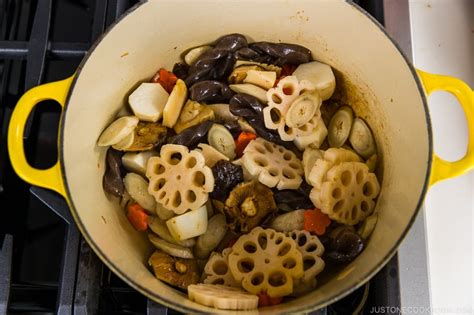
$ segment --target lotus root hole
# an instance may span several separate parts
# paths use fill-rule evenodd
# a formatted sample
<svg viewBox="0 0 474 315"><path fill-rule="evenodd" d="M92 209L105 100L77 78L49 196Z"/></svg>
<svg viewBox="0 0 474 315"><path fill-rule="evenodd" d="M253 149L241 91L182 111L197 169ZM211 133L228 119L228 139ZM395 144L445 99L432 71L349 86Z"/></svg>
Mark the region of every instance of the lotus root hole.
<svg viewBox="0 0 474 315"><path fill-rule="evenodd" d="M285 152L283 148L279 147L281 148L278 148L278 150L280 153L284 153Z"/></svg>
<svg viewBox="0 0 474 315"><path fill-rule="evenodd" d="M252 242L249 242L245 243L243 247L246 252L251 253L251 254L256 252L257 250L256 244Z"/></svg>
<svg viewBox="0 0 474 315"><path fill-rule="evenodd" d="M341 177L341 182L344 186L348 187L351 182L352 178L352 175L350 171L346 170L342 172Z"/></svg>
<svg viewBox="0 0 474 315"><path fill-rule="evenodd" d="M197 197L194 191L190 190L188 190L186 194L186 198L188 202L192 203L196 201Z"/></svg>
<svg viewBox="0 0 474 315"><path fill-rule="evenodd" d="M299 235L298 242L298 246L304 246L306 244L307 240L307 239L306 235L302 233L302 234Z"/></svg>
<svg viewBox="0 0 474 315"><path fill-rule="evenodd" d="M334 199L340 199L342 195L342 191L341 188L337 187L332 191L332 195Z"/></svg>
<svg viewBox="0 0 474 315"><path fill-rule="evenodd" d="M287 243L286 243L284 244L280 247L280 248L278 252L278 256L285 256L291 249L291 245Z"/></svg>
<svg viewBox="0 0 474 315"><path fill-rule="evenodd" d="M301 95L307 92L309 90L305 89L301 89L303 90L300 90L299 95Z"/></svg>
<svg viewBox="0 0 474 315"><path fill-rule="evenodd" d="M369 206L368 202L364 200L364 201L361 202L360 206L362 211L365 212L369 211Z"/></svg>
<svg viewBox="0 0 474 315"><path fill-rule="evenodd" d="M178 152L174 153L170 156L169 164L174 165L180 164L179 163L182 159L182 154Z"/></svg>
<svg viewBox="0 0 474 315"><path fill-rule="evenodd" d="M364 175L362 171L363 170L359 170L356 175L356 183L360 185L362 183Z"/></svg>
<svg viewBox="0 0 474 315"><path fill-rule="evenodd" d="M357 213L357 206L353 206L351 210L351 219L354 220L356 219Z"/></svg>
<svg viewBox="0 0 474 315"><path fill-rule="evenodd" d="M254 148L261 154L266 154L264 147L259 144L255 144Z"/></svg>
<svg viewBox="0 0 474 315"><path fill-rule="evenodd" d="M308 130L308 125L306 124L298 128L300 130L304 132L307 132Z"/></svg>
<svg viewBox="0 0 474 315"><path fill-rule="evenodd" d="M165 190L161 192L159 196L160 201L161 200L166 197L167 192Z"/></svg>
<svg viewBox="0 0 474 315"><path fill-rule="evenodd" d="M251 272L254 268L254 263L252 260L248 259L243 259L238 262L238 267L239 271L243 273L247 273Z"/></svg>
<svg viewBox="0 0 474 315"><path fill-rule="evenodd" d="M280 271L277 271L272 273L269 276L268 282L271 286L275 287L279 287L284 285L287 281L286 274Z"/></svg>
<svg viewBox="0 0 474 315"><path fill-rule="evenodd" d="M285 152L283 156L284 160L289 161L292 159L292 155L288 152Z"/></svg>
<svg viewBox="0 0 474 315"><path fill-rule="evenodd" d="M281 236L277 237L277 239L275 240L275 244L277 245L281 244L283 240Z"/></svg>
<svg viewBox="0 0 474 315"><path fill-rule="evenodd" d="M282 89L283 93L286 95L293 95L295 89L294 88L292 84L285 84Z"/></svg>
<svg viewBox="0 0 474 315"><path fill-rule="evenodd" d="M178 191L176 191L173 197L172 202L172 206L175 207L179 207L181 204L181 193Z"/></svg>
<svg viewBox="0 0 474 315"><path fill-rule="evenodd" d="M317 249L317 245L313 244L308 244L308 246L306 246L305 251L308 252L313 252Z"/></svg>
<svg viewBox="0 0 474 315"><path fill-rule="evenodd" d="M366 196L371 196L373 192L373 188L370 182L366 182L363 186L363 194Z"/></svg>
<svg viewBox="0 0 474 315"><path fill-rule="evenodd" d="M260 246L261 249L265 250L267 246L267 235L265 233L261 233L258 237L258 242Z"/></svg>
<svg viewBox="0 0 474 315"><path fill-rule="evenodd" d="M294 258L288 258L283 261L283 267L286 269L291 269L295 267L296 265L296 260L295 262Z"/></svg>
<svg viewBox="0 0 474 315"><path fill-rule="evenodd" d="M264 264L269 264L270 262L271 261L267 258L265 258L264 262L266 263Z"/></svg>
<svg viewBox="0 0 474 315"><path fill-rule="evenodd" d="M267 233L270 239L273 239L275 235L276 234L272 231L270 231Z"/></svg>
<svg viewBox="0 0 474 315"><path fill-rule="evenodd" d="M316 262L314 258L312 257L308 257L303 260L303 267L304 271L305 271L311 268Z"/></svg>
<svg viewBox="0 0 474 315"><path fill-rule="evenodd" d="M342 211L342 209L344 205L344 200L342 199L343 200L339 200L334 206L333 211L335 212L339 212L341 209Z"/></svg>
<svg viewBox="0 0 474 315"><path fill-rule="evenodd" d="M270 112L270 116L273 123L278 124L280 121L282 116L280 112L277 108L271 108Z"/></svg>
<svg viewBox="0 0 474 315"><path fill-rule="evenodd" d="M283 176L288 179L293 179L297 176L294 173L291 169L284 168L283 171Z"/></svg>
<svg viewBox="0 0 474 315"><path fill-rule="evenodd" d="M196 186L200 187L204 185L205 183L205 178L204 174L200 171L196 171L198 172L195 172L193 178L193 182Z"/></svg>
<svg viewBox="0 0 474 315"><path fill-rule="evenodd" d="M285 133L291 136L292 134L293 136L294 130L294 129L286 125L285 124L284 129Z"/></svg>
<svg viewBox="0 0 474 315"><path fill-rule="evenodd" d="M213 282L212 280L212 284L217 285L224 285L225 283L224 279L220 278L217 279L216 278Z"/></svg>
<svg viewBox="0 0 474 315"><path fill-rule="evenodd" d="M279 175L279 173L278 169L274 168L270 168L268 171L271 176L275 177Z"/></svg>
<svg viewBox="0 0 474 315"><path fill-rule="evenodd" d="M154 169L154 173L157 175L163 174L164 173L166 169L163 165L158 163L158 164L155 165Z"/></svg>
<svg viewBox="0 0 474 315"><path fill-rule="evenodd" d="M167 181L163 178L162 178L158 180L155 185L155 190L157 191L161 189L165 186L166 182Z"/></svg>
<svg viewBox="0 0 474 315"><path fill-rule="evenodd" d="M228 266L227 265L224 261L220 260L218 260L213 264L212 269L213 270L215 274L220 275L224 275L226 274L228 270Z"/></svg>
<svg viewBox="0 0 474 315"><path fill-rule="evenodd" d="M186 163L186 167L190 169L194 167L197 163L197 161L195 157L191 157L187 159Z"/></svg>
<svg viewBox="0 0 474 315"><path fill-rule="evenodd" d="M272 101L276 104L280 104L282 103L282 99L281 98L278 94L274 93L271 95Z"/></svg>
<svg viewBox="0 0 474 315"><path fill-rule="evenodd" d="M274 152L274 148L273 147L270 143L266 142L264 142L264 146L269 153L273 153Z"/></svg>
<svg viewBox="0 0 474 315"><path fill-rule="evenodd" d="M258 166L262 167L266 167L268 165L268 161L265 158L261 157L257 157L256 159L255 157L255 162Z"/></svg>
<svg viewBox="0 0 474 315"><path fill-rule="evenodd" d="M296 240L297 236L298 236L296 232L292 232L291 235L290 235L293 240Z"/></svg>
<svg viewBox="0 0 474 315"><path fill-rule="evenodd" d="M264 279L264 274L260 272L258 273L256 273L252 276L251 281L252 285L257 286L263 283Z"/></svg>

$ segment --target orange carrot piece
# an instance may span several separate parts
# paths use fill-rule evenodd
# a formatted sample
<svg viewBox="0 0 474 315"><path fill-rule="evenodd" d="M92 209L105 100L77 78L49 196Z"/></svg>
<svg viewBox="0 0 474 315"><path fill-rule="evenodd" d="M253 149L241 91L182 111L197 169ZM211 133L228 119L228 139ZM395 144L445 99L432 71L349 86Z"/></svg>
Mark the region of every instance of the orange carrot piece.
<svg viewBox="0 0 474 315"><path fill-rule="evenodd" d="M262 291L262 292L258 294L259 299L258 306L260 307L271 306L276 305L281 303L283 299L283 297L270 297L266 292Z"/></svg>
<svg viewBox="0 0 474 315"><path fill-rule="evenodd" d="M236 141L235 140L236 145L236 149L235 150L237 157L241 157L243 154L243 152L246 147L252 140L256 139L256 135L252 133L248 132L241 132L238 137Z"/></svg>
<svg viewBox="0 0 474 315"><path fill-rule="evenodd" d="M314 210L306 210L304 213L304 230L308 231L317 235L322 235L326 233L326 228L330 225L331 221L326 214L322 213L320 209L315 208Z"/></svg>
<svg viewBox="0 0 474 315"><path fill-rule="evenodd" d="M176 75L171 72L170 72L165 69L161 68L155 75L152 79L153 84L154 83L160 83L165 90L170 94L173 88L176 83L177 79Z"/></svg>
<svg viewBox="0 0 474 315"><path fill-rule="evenodd" d="M128 219L134 228L139 231L144 231L147 229L148 225L148 215L142 207L137 203L133 204L132 204L128 207L127 216Z"/></svg>

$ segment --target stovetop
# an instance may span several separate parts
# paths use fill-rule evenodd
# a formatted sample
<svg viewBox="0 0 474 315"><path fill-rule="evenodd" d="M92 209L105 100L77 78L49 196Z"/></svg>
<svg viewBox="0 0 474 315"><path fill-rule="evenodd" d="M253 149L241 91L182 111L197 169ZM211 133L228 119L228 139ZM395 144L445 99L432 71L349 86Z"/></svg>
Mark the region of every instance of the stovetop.
<svg viewBox="0 0 474 315"><path fill-rule="evenodd" d="M72 75L87 50L106 28L130 7L139 2L124 0L40 0L0 0L0 112L1 130L0 151L0 263L0 314L73 314L176 314L176 312L150 301L127 285L104 266L81 237L72 219L65 200L54 192L28 185L16 176L9 163L6 142L6 133L9 119L16 102L24 91L36 85L65 78ZM344 299L312 314L344 314L356 312L365 313L378 306L387 306L397 310L400 306L400 271L398 259L396 255L368 284ZM28 162L36 168L45 168L52 166L57 159L57 133L61 107L51 100L40 104L31 115L24 135L25 147ZM384 24L384 10L381 0L360 1L355 1Z"/></svg>

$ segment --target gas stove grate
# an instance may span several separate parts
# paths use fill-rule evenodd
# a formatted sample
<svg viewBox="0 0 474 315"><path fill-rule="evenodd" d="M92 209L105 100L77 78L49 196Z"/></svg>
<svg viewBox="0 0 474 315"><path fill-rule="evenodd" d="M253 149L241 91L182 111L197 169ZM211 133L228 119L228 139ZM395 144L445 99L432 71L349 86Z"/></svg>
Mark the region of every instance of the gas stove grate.
<svg viewBox="0 0 474 315"><path fill-rule="evenodd" d="M80 236L64 199L56 193L37 187L31 187L16 177L9 164L6 143L6 131L13 106L24 91L39 84L65 78L72 74L92 43L126 10L138 2L129 0L35 0L0 0L0 119L2 123L0 147L0 208L5 209L18 209L11 221L7 219L0 222L10 234L0 235L0 315L5 313L80 314L175 314L178 313L151 301L126 285L105 267ZM20 251L28 246L29 231L27 226L37 211L52 212L56 215L47 228L53 227L59 231L64 239L59 242L61 256L57 258L59 271L55 277L56 281L36 279L30 281L22 275L25 255ZM57 128L60 113L51 103L53 110L43 110L39 108L30 116L24 136L26 150L30 162L37 167L46 167L52 164L58 156L54 151ZM369 295L369 302L375 305L399 305L398 265L395 257L371 282L371 291L377 290L377 294ZM364 293L363 289L340 302L311 314L339 314L355 308ZM367 8L383 23L383 14L377 0L360 0L355 2ZM73 11L81 12L79 19L68 21L67 17ZM43 226L35 232L50 233ZM6 222L13 222L13 226L6 226Z"/></svg>

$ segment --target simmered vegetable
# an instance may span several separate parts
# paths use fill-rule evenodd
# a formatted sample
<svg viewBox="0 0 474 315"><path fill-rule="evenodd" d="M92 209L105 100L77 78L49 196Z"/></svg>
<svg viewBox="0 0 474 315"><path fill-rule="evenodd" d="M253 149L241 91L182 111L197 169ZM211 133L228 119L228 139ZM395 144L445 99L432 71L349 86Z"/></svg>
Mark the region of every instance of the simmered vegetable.
<svg viewBox="0 0 474 315"><path fill-rule="evenodd" d="M152 268L156 277L161 280L174 286L184 289L188 288L191 285L198 283L199 279L199 271L195 260L172 257L166 253L160 250L156 250L151 256L148 263Z"/></svg>
<svg viewBox="0 0 474 315"><path fill-rule="evenodd" d="M277 65L291 64L296 65L307 63L311 60L311 51L303 46L293 44L281 43L260 42L256 42L249 45L249 47L258 53L263 54L267 54L273 58L273 62L268 62Z"/></svg>
<svg viewBox="0 0 474 315"><path fill-rule="evenodd" d="M148 194L148 182L144 178L137 174L133 173L128 173L124 178L124 184L127 191L134 200L140 204L143 208L151 213L154 211L156 204L155 200L152 195Z"/></svg>
<svg viewBox="0 0 474 315"><path fill-rule="evenodd" d="M122 153L113 149L114 148L109 148L107 152L106 159L106 170L103 179L103 185L104 191L117 197L121 197L123 195L125 188L122 178L121 165L121 159Z"/></svg>
<svg viewBox="0 0 474 315"><path fill-rule="evenodd" d="M169 144L177 144L186 146L191 149L194 148L205 139L209 130L213 124L211 121L206 121L198 125L188 128L184 130L180 133L167 139Z"/></svg>
<svg viewBox="0 0 474 315"><path fill-rule="evenodd" d="M331 221L327 215L323 213L317 208L313 210L306 210L304 214L304 229L309 232L311 232L317 235L324 235L326 232L326 228L330 225Z"/></svg>
<svg viewBox="0 0 474 315"><path fill-rule="evenodd" d="M342 106L334 115L331 119L328 128L328 140L331 147L341 147L347 140L349 136L353 123L353 110L348 106Z"/></svg>
<svg viewBox="0 0 474 315"><path fill-rule="evenodd" d="M207 231L203 234L198 237L197 240L195 250L195 255L199 258L203 259L209 257L210 253L217 247L224 237L227 231L227 225L225 217L223 214L216 214L210 218Z"/></svg>
<svg viewBox="0 0 474 315"><path fill-rule="evenodd" d="M133 140L131 144L123 148L123 151L145 151L153 149L158 148L165 142L167 134L167 128L163 126L158 123L140 122L137 126L134 131L134 135Z"/></svg>
<svg viewBox="0 0 474 315"><path fill-rule="evenodd" d="M157 249L161 250L170 255L174 257L182 258L187 259L193 259L194 257L192 252L189 248L167 242L164 240L158 237L152 233L151 232L148 236L148 237L150 241Z"/></svg>
<svg viewBox="0 0 474 315"><path fill-rule="evenodd" d="M350 227L344 226L340 226L331 232L330 238L332 240L326 255L330 260L336 263L347 263L353 260L361 253L364 248L364 244L360 236Z"/></svg>
<svg viewBox="0 0 474 315"><path fill-rule="evenodd" d="M224 83L218 81L207 80L196 83L190 87L190 98L195 101L200 102L211 104L214 103L220 103L229 101L233 94L230 88Z"/></svg>
<svg viewBox="0 0 474 315"><path fill-rule="evenodd" d="M207 211L206 205L204 205L197 210L193 210L172 218L165 222L171 234L175 239L180 240L186 240L200 235L205 233L207 229L208 220Z"/></svg>
<svg viewBox="0 0 474 315"><path fill-rule="evenodd" d="M226 216L229 227L237 231L247 232L257 226L271 213L277 210L272 191L267 187L257 182L254 181L241 183L234 187L225 202L224 212Z"/></svg>
<svg viewBox="0 0 474 315"><path fill-rule="evenodd" d="M163 112L163 125L167 127L172 128L176 123L181 112L183 106L187 99L188 94L186 85L182 79L178 79L171 92L165 105Z"/></svg>
<svg viewBox="0 0 474 315"><path fill-rule="evenodd" d="M113 145L118 143L124 139L131 134L139 122L138 118L133 116L125 116L116 120L105 129L100 136L97 143L100 146L108 146Z"/></svg>
<svg viewBox="0 0 474 315"><path fill-rule="evenodd" d="M211 107L206 105L203 105L195 101L188 100L183 108L180 116L179 117L178 122L174 125L174 129L176 133L180 133L184 130L193 126L198 125L205 121L214 119L215 115Z"/></svg>
<svg viewBox="0 0 474 315"><path fill-rule="evenodd" d="M300 209L283 214L276 217L270 224L270 228L271 228L277 231L284 232L289 232L297 230L302 230L304 226L304 214L306 210Z"/></svg>
<svg viewBox="0 0 474 315"><path fill-rule="evenodd" d="M349 137L349 141L356 152L363 157L367 158L376 153L375 142L372 133L367 125L363 120L359 118L355 118L352 127Z"/></svg>
<svg viewBox="0 0 474 315"><path fill-rule="evenodd" d="M169 96L168 92L163 88L161 84L155 83L142 83L129 97L129 103L132 110L136 117L143 121L156 122L162 117L164 108Z"/></svg>
<svg viewBox="0 0 474 315"><path fill-rule="evenodd" d="M238 184L244 181L242 167L239 166L227 161L221 160L216 163L212 168L213 176L214 174L215 186L214 191L209 195L213 199L219 200L223 202L227 199L229 192Z"/></svg>
<svg viewBox="0 0 474 315"><path fill-rule="evenodd" d="M232 135L228 129L222 125L218 124L214 124L210 129L208 133L208 143L217 150L221 153L228 157L229 159L233 159L235 156L235 144L234 139Z"/></svg>
<svg viewBox="0 0 474 315"><path fill-rule="evenodd" d="M181 241L177 240L173 238L168 229L165 222L160 219L156 217L151 216L148 220L148 225L151 230L161 238L166 241L170 243L171 243L185 247L192 247L196 244L194 239L189 239Z"/></svg>
<svg viewBox="0 0 474 315"><path fill-rule="evenodd" d="M219 309L228 310L251 310L257 308L259 299L257 295L250 294L238 288L234 288L222 285L212 284L198 284L188 286L188 297L192 300L204 305Z"/></svg>

